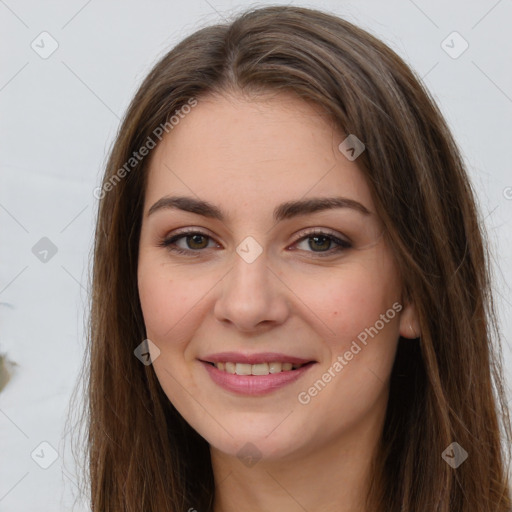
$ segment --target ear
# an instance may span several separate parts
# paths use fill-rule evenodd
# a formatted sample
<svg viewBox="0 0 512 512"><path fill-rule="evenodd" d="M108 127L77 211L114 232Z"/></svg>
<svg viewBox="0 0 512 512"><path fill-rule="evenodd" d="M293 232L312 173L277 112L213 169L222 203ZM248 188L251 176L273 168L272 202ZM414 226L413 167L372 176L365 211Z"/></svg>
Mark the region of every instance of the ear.
<svg viewBox="0 0 512 512"><path fill-rule="evenodd" d="M418 319L416 311L414 304L410 303L405 306L400 315L399 332L400 336L405 338L414 339L420 337L421 333Z"/></svg>

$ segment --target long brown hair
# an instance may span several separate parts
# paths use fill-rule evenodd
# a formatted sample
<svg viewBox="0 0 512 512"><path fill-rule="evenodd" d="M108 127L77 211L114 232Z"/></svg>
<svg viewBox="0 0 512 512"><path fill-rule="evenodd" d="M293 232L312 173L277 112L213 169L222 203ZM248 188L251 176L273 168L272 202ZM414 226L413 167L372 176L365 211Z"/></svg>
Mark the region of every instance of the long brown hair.
<svg viewBox="0 0 512 512"><path fill-rule="evenodd" d="M511 434L502 374L497 325L492 302L487 251L473 193L457 147L434 101L404 62L381 41L342 19L312 9L276 6L247 11L230 23L203 28L185 39L158 62L141 85L127 111L110 154L101 189L94 249L87 359L84 374L88 401L83 416L91 508L96 512L212 510L214 485L208 444L184 421L162 390L151 366L142 365L133 352L146 336L137 289L138 246L149 157L126 166L130 159L179 108L212 93L234 90L251 93L287 91L322 107L346 134L355 134L367 148L357 160L370 188L404 284L406 295L416 306L422 334L418 340L400 340L391 379L389 403L378 456L375 461L374 485L368 499L369 510L420 512L511 512L511 499L507 472ZM441 456L453 441L468 451L468 459L455 470Z"/></svg>

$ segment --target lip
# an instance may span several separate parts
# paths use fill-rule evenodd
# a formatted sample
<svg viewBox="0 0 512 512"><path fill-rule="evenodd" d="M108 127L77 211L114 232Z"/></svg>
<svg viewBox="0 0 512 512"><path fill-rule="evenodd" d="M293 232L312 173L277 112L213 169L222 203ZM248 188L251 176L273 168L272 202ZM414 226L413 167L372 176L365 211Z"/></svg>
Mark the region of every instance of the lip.
<svg viewBox="0 0 512 512"><path fill-rule="evenodd" d="M217 363L222 362L230 362L252 364L257 364L267 362L286 362L294 364L303 364L316 361L309 359L305 359L280 353L271 352L251 354L247 354L236 352L224 352L208 355L200 358L200 361Z"/></svg>
<svg viewBox="0 0 512 512"><path fill-rule="evenodd" d="M298 369L273 374L263 375L242 375L232 374L219 370L213 365L201 359L200 362L208 373L213 382L224 389L238 394L254 396L268 394L285 386L294 382L306 373L316 362L305 360L299 360L295 358L296 364L306 364ZM252 361L238 359L236 362L248 363ZM260 359L252 364L256 364L261 361L261 355L254 356ZM226 358L219 361L211 361L216 362L226 361ZM279 361L279 359L271 359L274 361ZM293 362L286 359L285 362ZM269 362L269 359L264 360Z"/></svg>

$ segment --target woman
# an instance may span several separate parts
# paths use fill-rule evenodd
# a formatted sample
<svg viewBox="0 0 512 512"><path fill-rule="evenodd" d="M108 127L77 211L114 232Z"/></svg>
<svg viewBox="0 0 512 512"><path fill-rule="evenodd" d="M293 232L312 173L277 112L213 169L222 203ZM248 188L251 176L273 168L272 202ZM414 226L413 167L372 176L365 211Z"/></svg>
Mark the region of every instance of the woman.
<svg viewBox="0 0 512 512"><path fill-rule="evenodd" d="M102 185L95 244L90 339L88 455L93 511L178 511L286 510L492 512L511 511L506 457L511 435L497 347L492 346L494 321L485 247L473 195L457 148L435 104L402 60L380 41L344 20L311 9L273 6L244 13L231 24L208 27L193 34L164 56L145 79L129 108L112 150Z"/></svg>

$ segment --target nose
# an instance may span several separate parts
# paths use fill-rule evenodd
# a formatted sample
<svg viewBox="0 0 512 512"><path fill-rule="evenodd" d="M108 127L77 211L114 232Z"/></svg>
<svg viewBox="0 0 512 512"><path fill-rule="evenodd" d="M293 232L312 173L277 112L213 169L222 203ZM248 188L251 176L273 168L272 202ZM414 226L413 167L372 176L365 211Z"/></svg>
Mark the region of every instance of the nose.
<svg viewBox="0 0 512 512"><path fill-rule="evenodd" d="M237 254L234 255L234 262L232 270L225 275L220 284L220 291L214 307L215 317L221 322L230 324L240 331L247 332L259 331L263 328L275 327L285 322L289 315L289 302L286 291L287 289L274 270L269 267L264 252L254 261L249 263Z"/></svg>

